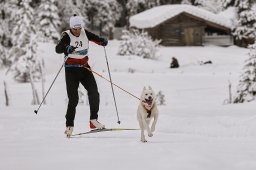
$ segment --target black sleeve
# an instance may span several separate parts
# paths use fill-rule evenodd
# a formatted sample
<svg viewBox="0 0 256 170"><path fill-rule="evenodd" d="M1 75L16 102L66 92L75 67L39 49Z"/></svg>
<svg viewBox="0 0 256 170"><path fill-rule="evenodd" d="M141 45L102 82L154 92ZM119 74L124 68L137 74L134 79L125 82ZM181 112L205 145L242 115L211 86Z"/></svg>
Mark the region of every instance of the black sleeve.
<svg viewBox="0 0 256 170"><path fill-rule="evenodd" d="M91 41L99 45L101 45L104 40L104 39L93 33L88 31L88 30L85 29L85 31L89 41Z"/></svg>
<svg viewBox="0 0 256 170"><path fill-rule="evenodd" d="M65 55L67 55L66 53L66 49L67 47L70 43L70 38L67 33L63 32L65 33L63 33L61 38L56 46L55 50L56 52L57 53L62 54L60 53L65 53Z"/></svg>

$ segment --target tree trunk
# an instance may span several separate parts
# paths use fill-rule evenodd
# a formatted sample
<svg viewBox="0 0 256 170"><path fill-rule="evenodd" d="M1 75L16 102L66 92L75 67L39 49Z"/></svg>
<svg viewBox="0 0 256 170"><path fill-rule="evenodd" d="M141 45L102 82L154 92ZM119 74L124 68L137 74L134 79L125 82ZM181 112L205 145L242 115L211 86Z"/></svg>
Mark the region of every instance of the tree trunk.
<svg viewBox="0 0 256 170"><path fill-rule="evenodd" d="M232 91L231 87L232 87L230 80L229 82L229 102L231 105L232 101L232 94L231 89Z"/></svg>
<svg viewBox="0 0 256 170"><path fill-rule="evenodd" d="M32 98L33 96L32 101L32 105L36 105L40 104L38 94L34 84L33 76L31 70L29 72L30 81L32 89Z"/></svg>
<svg viewBox="0 0 256 170"><path fill-rule="evenodd" d="M9 98L7 85L5 81L5 79L3 83L4 83L4 87L5 101L5 105L8 106L9 106Z"/></svg>
<svg viewBox="0 0 256 170"><path fill-rule="evenodd" d="M45 95L45 80L44 65L44 61L42 58L42 63L40 63L40 72L41 76L42 90L42 99ZM43 104L46 104L46 100L44 100Z"/></svg>
<svg viewBox="0 0 256 170"><path fill-rule="evenodd" d="M113 32L113 28L110 28L109 31L109 40L113 40L114 37Z"/></svg>

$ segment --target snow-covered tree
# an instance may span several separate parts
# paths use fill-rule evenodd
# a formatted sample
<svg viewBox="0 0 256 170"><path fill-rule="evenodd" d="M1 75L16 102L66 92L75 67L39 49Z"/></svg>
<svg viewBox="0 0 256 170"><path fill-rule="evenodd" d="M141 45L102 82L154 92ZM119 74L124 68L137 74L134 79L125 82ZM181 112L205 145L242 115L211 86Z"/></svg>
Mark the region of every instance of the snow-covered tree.
<svg viewBox="0 0 256 170"><path fill-rule="evenodd" d="M32 1L30 0L22 0L20 8L17 12L17 16L16 21L17 19L17 23L13 30L12 35L13 45L14 45L10 52L11 58L12 56L13 63L12 67L16 74L15 75L15 79L20 81L23 82L28 82L30 79L31 74L32 72L34 77L35 75L34 73L38 71L39 65L35 63L37 63L37 55L36 57L37 49L37 44L35 32L34 12L30 5L28 4Z"/></svg>
<svg viewBox="0 0 256 170"><path fill-rule="evenodd" d="M239 1L238 8L238 24L236 28L234 29L233 34L238 42L239 45L244 46L248 46L246 45L251 44L254 42L256 35L256 14L251 8L251 0L246 0L242 1Z"/></svg>
<svg viewBox="0 0 256 170"><path fill-rule="evenodd" d="M159 56L158 48L160 41L157 40L155 41L149 36L147 32L140 32L137 30L132 30L130 31L124 31L123 34L121 42L119 48L118 54L121 55L136 55L145 58L153 59L157 59L160 55Z"/></svg>
<svg viewBox="0 0 256 170"><path fill-rule="evenodd" d="M56 5L58 8L59 16L61 19L61 24L60 28L62 32L63 31L69 28L69 21L70 17L74 15L75 14L79 16L85 17L84 18L86 23L87 19L85 15L83 15L83 10L86 10L84 5L80 4L82 3L78 3L77 4L78 0L69 0L67 1L56 1ZM85 3L88 1L89 0L86 0ZM78 6L79 5L81 6Z"/></svg>
<svg viewBox="0 0 256 170"><path fill-rule="evenodd" d="M242 0L244 1L236 0L223 0L223 6L226 8L232 6L236 7L237 9L237 26L234 28L233 33L234 36L237 44L240 46L248 47L248 44L253 44L254 41L256 36L256 14L254 10L252 8L252 4L255 3L254 0Z"/></svg>
<svg viewBox="0 0 256 170"><path fill-rule="evenodd" d="M180 4L182 0L160 0L160 5L173 4Z"/></svg>
<svg viewBox="0 0 256 170"><path fill-rule="evenodd" d="M104 0L106 1L98 0L88 0L87 3L86 9L88 18L89 19L91 28L94 29L95 27L99 29L100 34L104 33L105 34L109 35L111 38L115 24L120 17L121 15L121 8L120 4L118 4L116 0Z"/></svg>
<svg viewBox="0 0 256 170"><path fill-rule="evenodd" d="M160 0L128 0L128 1L126 5L128 16L129 17L138 13L144 11L153 7L161 5L160 4Z"/></svg>
<svg viewBox="0 0 256 170"><path fill-rule="evenodd" d="M192 4L191 0L182 0L181 3L181 4L185 4L192 5Z"/></svg>
<svg viewBox="0 0 256 170"><path fill-rule="evenodd" d="M8 47L9 43L8 45L10 38L9 22L10 20L10 5L8 1L1 1L0 4L0 22L1 20L0 29L0 42L3 46Z"/></svg>
<svg viewBox="0 0 256 170"><path fill-rule="evenodd" d="M223 6L225 8L227 8L231 6L238 6L238 4L240 0L222 0Z"/></svg>
<svg viewBox="0 0 256 170"><path fill-rule="evenodd" d="M112 34L114 27L114 26L116 22L119 18L121 13L119 4L114 0L108 0L106 1L100 1L98 13L96 15L96 23L101 27L99 27L102 31L103 33L107 33L108 35Z"/></svg>
<svg viewBox="0 0 256 170"><path fill-rule="evenodd" d="M11 40L11 31L10 27L11 15L11 9L10 2L8 1L3 0L1 1L0 2L0 40L0 67L5 66L9 66L10 64L10 62L8 58L8 52L12 45Z"/></svg>
<svg viewBox="0 0 256 170"><path fill-rule="evenodd" d="M239 84L237 89L237 93L234 99L234 103L242 103L246 101L253 101L256 95L256 43L253 43L255 44L249 46L250 50L249 55L249 60L248 58L245 62L245 65L243 71L243 73L240 78Z"/></svg>
<svg viewBox="0 0 256 170"><path fill-rule="evenodd" d="M60 27L61 24L59 15L58 14L58 8L57 8L55 0L42 0L40 7L39 5L38 14L39 32L39 38L43 41L47 41L51 40L56 41L59 39L60 35L59 31Z"/></svg>
<svg viewBox="0 0 256 170"><path fill-rule="evenodd" d="M194 0L193 5L201 7L205 9L214 13L218 13L223 10L222 1L223 0L213 0L215 1L211 0Z"/></svg>

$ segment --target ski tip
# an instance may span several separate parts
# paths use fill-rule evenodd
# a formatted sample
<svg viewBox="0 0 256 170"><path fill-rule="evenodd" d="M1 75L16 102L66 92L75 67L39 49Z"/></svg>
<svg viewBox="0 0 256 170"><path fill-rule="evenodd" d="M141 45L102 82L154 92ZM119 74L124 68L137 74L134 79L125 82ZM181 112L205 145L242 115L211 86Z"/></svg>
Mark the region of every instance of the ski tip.
<svg viewBox="0 0 256 170"><path fill-rule="evenodd" d="M36 110L34 110L34 112L36 115L38 111Z"/></svg>

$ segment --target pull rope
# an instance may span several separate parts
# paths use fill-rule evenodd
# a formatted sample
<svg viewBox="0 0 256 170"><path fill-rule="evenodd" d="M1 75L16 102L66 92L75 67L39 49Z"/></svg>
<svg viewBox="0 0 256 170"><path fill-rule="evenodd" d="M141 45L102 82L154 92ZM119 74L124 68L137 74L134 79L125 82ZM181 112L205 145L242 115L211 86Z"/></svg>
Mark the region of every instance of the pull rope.
<svg viewBox="0 0 256 170"><path fill-rule="evenodd" d="M100 74L96 72L90 68L85 66L82 67L84 68L91 72L104 79L107 81L121 90L125 92L131 96L139 100L141 99L128 91L117 85L103 76Z"/></svg>

